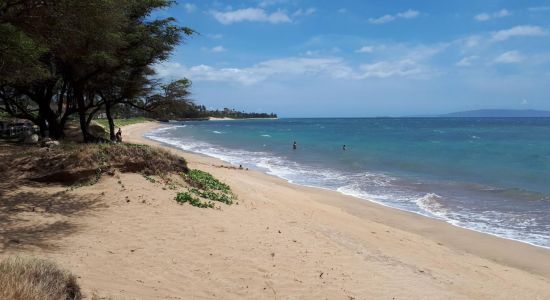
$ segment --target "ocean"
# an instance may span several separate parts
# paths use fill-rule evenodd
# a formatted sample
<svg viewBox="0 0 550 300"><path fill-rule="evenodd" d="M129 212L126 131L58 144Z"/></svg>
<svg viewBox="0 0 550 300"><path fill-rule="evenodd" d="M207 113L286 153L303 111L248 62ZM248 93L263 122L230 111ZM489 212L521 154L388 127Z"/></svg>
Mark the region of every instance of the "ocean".
<svg viewBox="0 0 550 300"><path fill-rule="evenodd" d="M171 123L166 127L147 133L145 137L185 150L205 154L238 165L263 171L296 184L329 189L388 206L443 220L454 225L550 249L550 118L305 118L300 119L204 121ZM295 151L292 145L295 140L298 145Z"/></svg>

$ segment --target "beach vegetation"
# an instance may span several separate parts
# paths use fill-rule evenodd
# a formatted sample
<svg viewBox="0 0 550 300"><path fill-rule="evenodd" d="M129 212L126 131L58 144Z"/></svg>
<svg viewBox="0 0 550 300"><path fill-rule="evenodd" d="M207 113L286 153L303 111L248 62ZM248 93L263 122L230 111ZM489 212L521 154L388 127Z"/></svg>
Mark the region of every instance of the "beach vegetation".
<svg viewBox="0 0 550 300"><path fill-rule="evenodd" d="M75 275L66 270L63 270L54 263L50 261L36 258L29 258L16 256L8 258L0 262L0 299L7 300L54 300L65 299L78 300L83 298Z"/></svg>
<svg viewBox="0 0 550 300"><path fill-rule="evenodd" d="M143 173L143 177L148 181L152 183L156 183L156 180L152 177L148 175L144 174Z"/></svg>
<svg viewBox="0 0 550 300"><path fill-rule="evenodd" d="M187 172L188 170L185 160L179 156L174 155L162 149L139 144L119 144L98 144L91 147L86 147L86 149L92 149L92 151L86 150L90 154L84 157L78 158L77 162L88 158L91 165L96 165L96 176L99 177L109 170L116 169L122 172L142 173L149 182L156 182L151 176L159 176L164 177L171 173Z"/></svg>
<svg viewBox="0 0 550 300"><path fill-rule="evenodd" d="M194 188L190 188L190 192L203 198L224 203L229 205L233 204L232 194L231 196L229 193L208 191L209 190L201 190Z"/></svg>
<svg viewBox="0 0 550 300"><path fill-rule="evenodd" d="M115 170L131 173L140 173L152 179L151 176L167 177L171 174L188 173L187 162L180 156L175 155L165 150L144 145L119 143L115 144L108 143L102 144L86 144L63 142L59 147L51 148L25 148L27 155L21 156L15 153L13 157L6 160L9 169L32 173L32 180L42 182L54 182L78 186L94 184L105 174L115 175Z"/></svg>
<svg viewBox="0 0 550 300"><path fill-rule="evenodd" d="M210 201L204 201L198 198L193 196L188 192L179 192L181 193L177 193L175 200L180 204L188 203L189 204L196 207L203 208L213 208L216 206Z"/></svg>
<svg viewBox="0 0 550 300"><path fill-rule="evenodd" d="M237 197L232 192L229 186L217 179L207 172L199 170L193 169L188 172L181 175L189 187L186 192L177 193L176 200L179 203L188 203L194 206L200 207L215 208L214 202L220 202L229 205L233 204Z"/></svg>
<svg viewBox="0 0 550 300"><path fill-rule="evenodd" d="M230 187L226 184L220 181L207 172L195 169L191 169L188 173L184 174L184 177L191 186L199 188L205 190L218 190L224 192L230 192Z"/></svg>

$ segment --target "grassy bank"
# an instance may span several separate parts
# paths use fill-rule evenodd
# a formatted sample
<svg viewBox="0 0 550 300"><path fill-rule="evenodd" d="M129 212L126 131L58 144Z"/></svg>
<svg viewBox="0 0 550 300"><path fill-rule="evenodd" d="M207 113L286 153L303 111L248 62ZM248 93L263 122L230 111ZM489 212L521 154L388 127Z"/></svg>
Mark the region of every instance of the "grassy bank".
<svg viewBox="0 0 550 300"><path fill-rule="evenodd" d="M236 199L229 186L215 178L209 173L198 170L189 170L186 160L163 149L146 145L121 143L85 144L70 142L62 142L59 146L48 148L42 148L24 145L14 146L20 149L15 151L6 159L7 163L0 171L4 170L17 173L35 182L50 184L61 184L70 186L70 190L84 186L96 184L103 175L113 175L117 172L142 174L150 183L161 183L167 188L177 193L175 200L181 204L187 203L194 206L205 208L219 208L221 204L232 205Z"/></svg>
<svg viewBox="0 0 550 300"><path fill-rule="evenodd" d="M118 143L114 144L84 144L69 142L65 142L55 147L47 148L19 145L17 150L7 159L6 169L26 173L26 177L35 181L47 183L77 184L96 181L104 174L112 173L116 170L121 172L138 173L150 176L167 176L172 173L179 174L188 172L186 161L182 158L164 150L144 145Z"/></svg>

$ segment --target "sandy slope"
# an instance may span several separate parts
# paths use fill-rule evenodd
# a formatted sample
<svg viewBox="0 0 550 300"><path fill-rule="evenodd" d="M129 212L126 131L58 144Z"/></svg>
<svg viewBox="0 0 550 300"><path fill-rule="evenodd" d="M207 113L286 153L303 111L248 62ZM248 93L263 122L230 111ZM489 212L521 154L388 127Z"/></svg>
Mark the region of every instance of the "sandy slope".
<svg viewBox="0 0 550 300"><path fill-rule="evenodd" d="M0 219L0 257L17 253L51 258L75 272L88 295L110 296L116 299L494 299L550 299L550 251L454 227L445 223L391 209L324 190L296 186L258 172L224 168L219 168L221 162L211 158L186 153L190 166L210 172L231 185L239 198L239 205L225 206L221 210L201 209L174 203L175 191L158 182L153 184L138 174L121 174L103 179L96 185L66 192L60 187L18 187L5 182L1 184ZM159 125L147 122L123 128L125 140L153 144L141 137L143 132Z"/></svg>

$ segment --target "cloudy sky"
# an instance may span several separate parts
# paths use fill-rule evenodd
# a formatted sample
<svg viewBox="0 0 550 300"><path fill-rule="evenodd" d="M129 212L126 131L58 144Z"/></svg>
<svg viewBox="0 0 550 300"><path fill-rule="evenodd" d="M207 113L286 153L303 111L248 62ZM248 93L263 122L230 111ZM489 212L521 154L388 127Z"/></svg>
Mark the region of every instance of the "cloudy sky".
<svg viewBox="0 0 550 300"><path fill-rule="evenodd" d="M252 112L275 112L284 117L357 117L432 114L484 108L529 109L550 109L550 1L508 1L486 0L443 1L437 0L413 1L360 1L264 0L222 1L180 1L171 9L156 13L160 16L173 16L182 24L196 30L201 34L187 40L168 61L156 66L157 74L166 80L187 77L193 81L193 99L211 108L231 107Z"/></svg>

